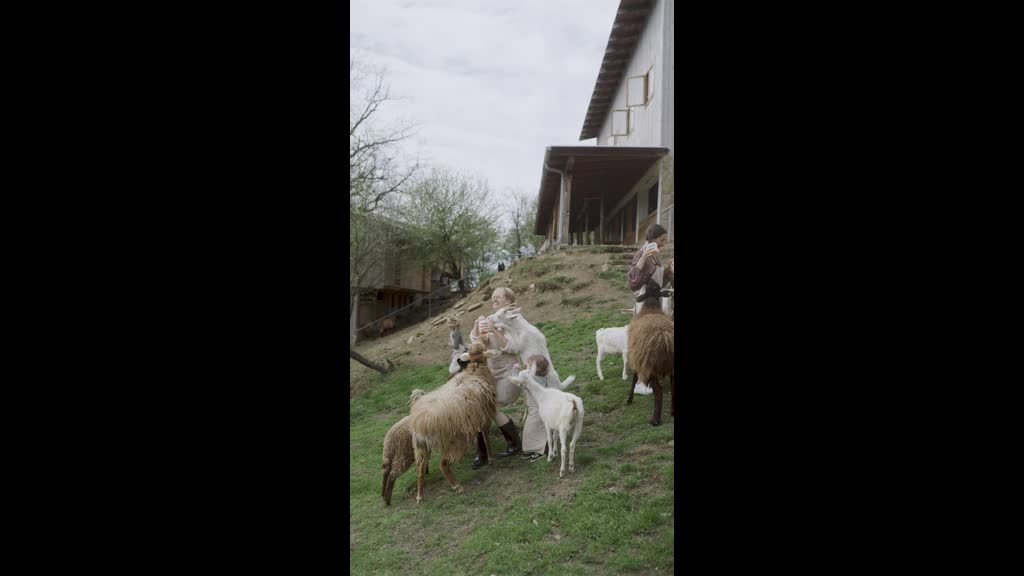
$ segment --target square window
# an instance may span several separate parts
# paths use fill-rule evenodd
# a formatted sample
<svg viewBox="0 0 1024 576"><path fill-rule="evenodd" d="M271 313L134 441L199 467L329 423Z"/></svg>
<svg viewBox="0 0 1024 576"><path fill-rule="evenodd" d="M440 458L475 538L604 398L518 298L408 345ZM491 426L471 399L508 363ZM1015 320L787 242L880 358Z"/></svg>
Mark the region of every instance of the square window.
<svg viewBox="0 0 1024 576"><path fill-rule="evenodd" d="M622 109L620 110L613 110L612 121L612 136L627 136L629 132L629 109Z"/></svg>
<svg viewBox="0 0 1024 576"><path fill-rule="evenodd" d="M627 107L633 107L644 106L649 102L648 75L644 75L631 77L627 79L626 93L627 97Z"/></svg>

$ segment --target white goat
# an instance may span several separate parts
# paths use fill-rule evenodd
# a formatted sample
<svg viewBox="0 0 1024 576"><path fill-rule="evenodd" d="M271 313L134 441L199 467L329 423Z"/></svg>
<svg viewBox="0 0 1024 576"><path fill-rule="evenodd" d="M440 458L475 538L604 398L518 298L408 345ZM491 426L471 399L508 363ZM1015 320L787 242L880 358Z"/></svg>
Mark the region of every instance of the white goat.
<svg viewBox="0 0 1024 576"><path fill-rule="evenodd" d="M487 317L496 327L500 327L504 337L514 342L521 358L526 359L534 355L539 355L547 359L549 366L547 376L548 381L553 383L563 390L567 388L575 379L575 375L570 375L565 381L561 381L555 369L546 345L546 339L540 331L522 317L519 307L505 307Z"/></svg>
<svg viewBox="0 0 1024 576"><path fill-rule="evenodd" d="M598 375L600 380L604 380L601 365L602 360L606 354L621 354L623 359L623 364L622 379L627 381L628 351L628 325L620 327L604 328L596 330L596 340L598 348L596 362Z"/></svg>
<svg viewBox="0 0 1024 576"><path fill-rule="evenodd" d="M575 448L582 430L584 414L583 402L578 396L552 388L546 388L537 383L533 377L536 371L536 363L530 362L526 369L511 377L512 381L522 388L527 387L539 405L538 413L545 427L548 447L548 463L552 460L559 446L561 459L559 478L563 478L566 468L566 451L569 458L569 473L574 472L574 460ZM566 442L571 429L572 437L566 450ZM520 365L515 364L512 370L517 371Z"/></svg>

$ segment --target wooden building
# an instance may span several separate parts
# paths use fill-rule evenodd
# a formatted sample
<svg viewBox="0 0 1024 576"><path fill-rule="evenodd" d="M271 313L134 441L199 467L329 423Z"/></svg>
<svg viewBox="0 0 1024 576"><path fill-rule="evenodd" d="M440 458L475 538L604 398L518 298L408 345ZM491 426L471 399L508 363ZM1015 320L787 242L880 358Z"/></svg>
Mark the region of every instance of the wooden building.
<svg viewBox="0 0 1024 576"><path fill-rule="evenodd" d="M419 303L426 308L428 297L433 300L442 300L450 297L448 287L453 281L450 274L420 260L403 257L401 251L392 250L389 256L381 255L375 256L374 264L366 274L359 288L358 302L350 319L350 338L354 338L359 328L364 335L377 334L380 325L373 323L387 316L396 317L401 327L403 318L418 313L420 306L410 306ZM401 222L381 215L373 215L374 225L380 227L379 231L384 242L394 242L405 225Z"/></svg>

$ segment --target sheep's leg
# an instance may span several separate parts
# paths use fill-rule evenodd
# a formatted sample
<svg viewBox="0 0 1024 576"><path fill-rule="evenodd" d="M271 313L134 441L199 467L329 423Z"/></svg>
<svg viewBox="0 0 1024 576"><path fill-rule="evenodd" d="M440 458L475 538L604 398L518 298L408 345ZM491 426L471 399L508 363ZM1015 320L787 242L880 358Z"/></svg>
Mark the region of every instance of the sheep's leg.
<svg viewBox="0 0 1024 576"><path fill-rule="evenodd" d="M661 418L663 395L663 390L658 380L657 376L652 375L650 379L651 381L649 385L652 387L654 395L654 411L649 425L658 426L661 424Z"/></svg>
<svg viewBox="0 0 1024 576"><path fill-rule="evenodd" d="M634 390L635 385L638 379L638 373L634 370L632 381L629 386L629 390L626 404L630 404L633 402Z"/></svg>
<svg viewBox="0 0 1024 576"><path fill-rule="evenodd" d="M547 460L550 463L553 458L553 456L557 447L553 434L553 430L547 427L545 423L545 432L548 451Z"/></svg>
<svg viewBox="0 0 1024 576"><path fill-rule="evenodd" d="M427 458L423 458L421 461L417 462L417 495L416 500L418 505L422 499L422 489L423 479L426 472L427 462Z"/></svg>
<svg viewBox="0 0 1024 576"><path fill-rule="evenodd" d="M381 495L386 498L386 494L387 482L390 472L391 466L389 465L383 468L382 489Z"/></svg>
<svg viewBox="0 0 1024 576"><path fill-rule="evenodd" d="M488 463L489 455L485 436L485 432L477 432L476 439L479 461L481 465ZM477 467L476 461L473 468Z"/></svg>
<svg viewBox="0 0 1024 576"><path fill-rule="evenodd" d="M562 449L560 454L561 460L561 464L559 474L559 478L564 477L566 462L566 440L568 429L563 426L559 426L558 432Z"/></svg>
<svg viewBox="0 0 1024 576"><path fill-rule="evenodd" d="M674 399L674 374L669 377L669 387L670 397L671 407L670 405L671 412L671 416L675 417L674 416L675 412Z"/></svg>
<svg viewBox="0 0 1024 576"><path fill-rule="evenodd" d="M600 380L604 380L603 373L602 374L601 364L603 357L603 348L599 347L598 350L596 362L597 372Z"/></svg>
<svg viewBox="0 0 1024 576"><path fill-rule="evenodd" d="M393 491L393 487L395 482L397 478L397 474L391 474L388 478L386 483L385 496L385 502L386 506L391 506L391 498Z"/></svg>
<svg viewBox="0 0 1024 576"><path fill-rule="evenodd" d="M441 471L456 493L463 493L463 486L459 485L450 468L448 461L442 458L440 462Z"/></svg>
<svg viewBox="0 0 1024 576"><path fill-rule="evenodd" d="M622 377L623 381L628 379L627 374L627 370L628 362L627 353L623 351L622 355L623 363L623 372Z"/></svg>

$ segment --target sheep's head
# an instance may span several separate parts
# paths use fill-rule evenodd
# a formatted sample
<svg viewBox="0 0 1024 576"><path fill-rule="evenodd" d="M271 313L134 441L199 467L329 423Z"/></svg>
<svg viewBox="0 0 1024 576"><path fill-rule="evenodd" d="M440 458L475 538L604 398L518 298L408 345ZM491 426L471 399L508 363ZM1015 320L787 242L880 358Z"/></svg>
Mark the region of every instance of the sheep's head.
<svg viewBox="0 0 1024 576"><path fill-rule="evenodd" d="M425 391L421 389L414 389L410 395L410 405L413 405L421 396L425 395Z"/></svg>
<svg viewBox="0 0 1024 576"><path fill-rule="evenodd" d="M645 285L641 293L636 299L636 305L633 312L638 315L643 309L651 310L660 309L660 298L665 297L672 297L673 290L662 289L660 285L652 279L649 279Z"/></svg>
<svg viewBox="0 0 1024 576"><path fill-rule="evenodd" d="M468 351L460 355L458 358L460 366L465 367L468 363L473 362L479 363L484 362L486 358L492 358L501 354L499 351L486 349L486 346L480 342L470 344Z"/></svg>

